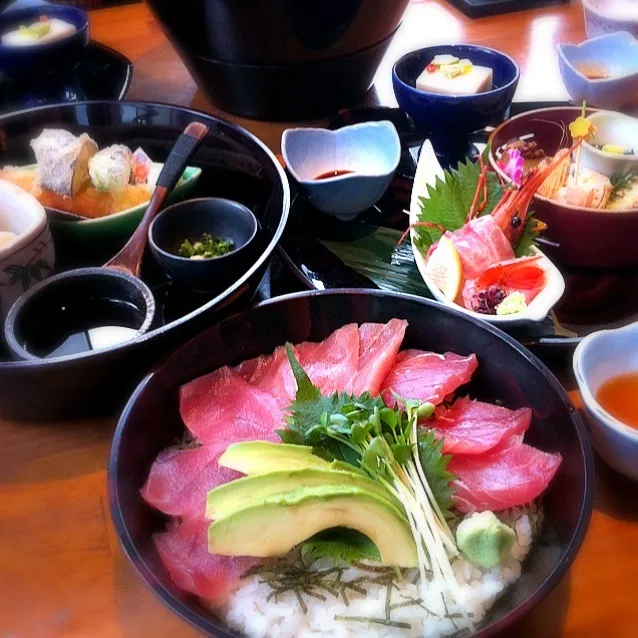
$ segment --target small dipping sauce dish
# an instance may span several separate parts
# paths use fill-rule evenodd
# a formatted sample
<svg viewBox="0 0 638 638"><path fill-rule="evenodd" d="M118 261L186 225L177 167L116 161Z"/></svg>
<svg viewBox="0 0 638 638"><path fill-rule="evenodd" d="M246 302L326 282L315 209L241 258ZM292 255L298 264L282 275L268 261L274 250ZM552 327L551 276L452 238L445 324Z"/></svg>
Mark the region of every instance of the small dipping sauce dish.
<svg viewBox="0 0 638 638"><path fill-rule="evenodd" d="M634 480L638 480L638 412L631 418L628 412L632 404L637 405L636 396L627 396L623 402L618 395L624 388L638 386L638 322L623 328L596 332L585 338L575 350L573 365L576 378L589 419L592 442L598 453L610 466ZM625 418L625 422L616 417Z"/></svg>
<svg viewBox="0 0 638 638"><path fill-rule="evenodd" d="M362 123L335 130L312 128L298 128L285 130L282 139L282 153L288 170L301 186L304 193L315 208L332 215L342 221L352 220L360 213L374 205L386 191L398 166L401 154L401 145L395 126L388 121Z"/></svg>

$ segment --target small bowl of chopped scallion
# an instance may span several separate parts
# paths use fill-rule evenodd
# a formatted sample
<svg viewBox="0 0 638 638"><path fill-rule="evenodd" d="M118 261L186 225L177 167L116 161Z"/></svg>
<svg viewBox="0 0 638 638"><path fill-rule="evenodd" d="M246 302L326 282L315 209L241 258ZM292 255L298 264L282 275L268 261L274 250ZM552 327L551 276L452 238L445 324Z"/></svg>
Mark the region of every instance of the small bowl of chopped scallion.
<svg viewBox="0 0 638 638"><path fill-rule="evenodd" d="M239 202L218 198L205 198L185 201L169 207L157 216L149 228L149 246L158 264L172 280L196 290L209 291L220 289L229 285L243 274L252 264L252 252L249 247L257 234L258 223L252 212Z"/></svg>

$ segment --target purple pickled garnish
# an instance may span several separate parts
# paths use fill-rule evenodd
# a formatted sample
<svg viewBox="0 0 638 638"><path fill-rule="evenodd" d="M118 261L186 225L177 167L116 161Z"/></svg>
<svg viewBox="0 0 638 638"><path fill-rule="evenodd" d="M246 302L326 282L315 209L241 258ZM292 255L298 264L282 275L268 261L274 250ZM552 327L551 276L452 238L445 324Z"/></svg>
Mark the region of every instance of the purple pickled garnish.
<svg viewBox="0 0 638 638"><path fill-rule="evenodd" d="M484 314L496 314L496 307L505 299L506 295L505 291L499 286L495 284L490 286L487 290L482 290L476 293L471 303L473 311Z"/></svg>

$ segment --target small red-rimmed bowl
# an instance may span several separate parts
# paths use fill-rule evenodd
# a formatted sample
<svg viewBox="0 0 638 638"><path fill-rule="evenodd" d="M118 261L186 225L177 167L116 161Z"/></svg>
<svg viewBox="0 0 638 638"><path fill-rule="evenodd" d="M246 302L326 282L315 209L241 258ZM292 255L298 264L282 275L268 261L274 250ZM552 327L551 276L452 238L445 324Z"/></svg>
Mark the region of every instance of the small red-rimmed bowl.
<svg viewBox="0 0 638 638"><path fill-rule="evenodd" d="M612 211L600 210L562 204L536 194L530 207L538 219L546 223L548 227L542 236L551 243L542 247L550 259L572 266L605 268L610 267L624 267L638 264L638 242L634 241L638 233L638 209ZM568 125L581 113L581 107L559 107L534 110L514 117L497 127L490 136L491 149L489 158L492 168L504 178L508 179L499 166L495 154L504 144L525 135L533 134L535 139L548 155L552 155L559 149L564 138L562 128L566 128L569 137Z"/></svg>

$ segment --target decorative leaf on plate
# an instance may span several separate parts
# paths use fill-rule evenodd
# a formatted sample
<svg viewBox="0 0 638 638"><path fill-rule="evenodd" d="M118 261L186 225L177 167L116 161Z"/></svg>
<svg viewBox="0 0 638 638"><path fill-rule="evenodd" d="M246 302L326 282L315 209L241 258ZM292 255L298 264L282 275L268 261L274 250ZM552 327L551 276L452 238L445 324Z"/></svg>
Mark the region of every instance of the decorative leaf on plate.
<svg viewBox="0 0 638 638"><path fill-rule="evenodd" d="M315 561L322 558L330 558L336 565L341 561L350 565L363 560L380 561L381 557L377 548L369 538L354 530L336 528L322 533L305 542L301 549L301 556L307 564L311 564Z"/></svg>
<svg viewBox="0 0 638 638"><path fill-rule="evenodd" d="M407 241L397 245L402 233L389 228L369 226L370 232L352 241L336 241L320 240L322 244L332 252L348 266L354 270L368 277L383 290L394 292L403 292L431 298L431 294L422 279L415 263L411 245Z"/></svg>
<svg viewBox="0 0 638 638"><path fill-rule="evenodd" d="M464 162L460 162L456 169L449 169L444 172L444 179L437 178L434 187L428 186L428 198L420 197L421 210L418 220L432 223L443 227L451 231L461 228L465 223L475 195L481 172L480 164L468 159ZM490 214L502 196L503 189L496 174L490 171L487 174L487 203L482 214ZM437 228L415 227L415 243L420 250L425 253L433 243L439 239L442 233Z"/></svg>

